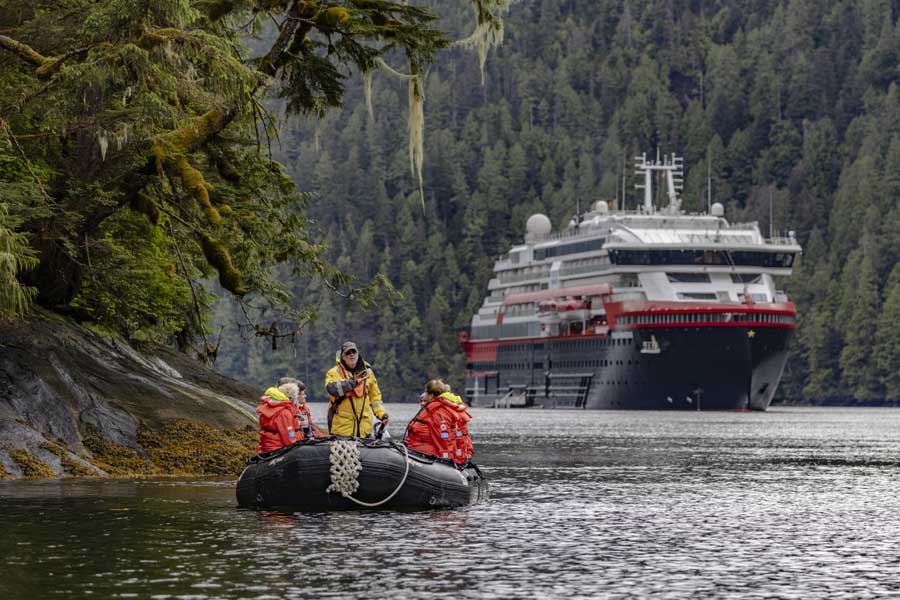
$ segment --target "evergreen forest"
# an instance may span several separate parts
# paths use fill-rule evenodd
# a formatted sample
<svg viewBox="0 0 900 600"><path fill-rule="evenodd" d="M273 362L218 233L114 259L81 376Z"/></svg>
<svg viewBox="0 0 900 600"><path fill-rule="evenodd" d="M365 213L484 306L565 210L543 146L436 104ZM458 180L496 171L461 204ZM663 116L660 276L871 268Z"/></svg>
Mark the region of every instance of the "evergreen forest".
<svg viewBox="0 0 900 600"><path fill-rule="evenodd" d="M414 399L428 378L441 375L459 389L465 365L456 337L483 301L495 258L523 239L525 219L540 211L559 228L597 199L632 208L639 204L630 157L659 150L685 156L684 209L705 210L708 190L732 221L758 221L763 232L794 231L805 252L792 277L779 283L798 308L798 331L777 401L896 403L900 395L900 0L574 0L354 2L116 1L75 1L65 21L56 3L4 1L0 12L0 309L15 316L32 303L139 342L175 344L210 361L222 372L263 387L285 374L307 380L313 399L323 399L323 377L343 339L353 339L374 368L387 400ZM423 157L420 187L410 114L424 98ZM482 65L477 44L459 44L476 28L496 41ZM413 77L399 79L380 63ZM293 20L289 11L316 9Z"/></svg>

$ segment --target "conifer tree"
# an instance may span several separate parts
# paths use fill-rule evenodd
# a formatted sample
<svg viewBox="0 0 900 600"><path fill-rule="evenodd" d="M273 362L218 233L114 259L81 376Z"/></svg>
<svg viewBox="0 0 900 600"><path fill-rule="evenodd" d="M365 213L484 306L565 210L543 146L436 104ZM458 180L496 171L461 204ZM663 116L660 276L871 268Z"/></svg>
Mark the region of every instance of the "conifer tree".
<svg viewBox="0 0 900 600"><path fill-rule="evenodd" d="M895 267L894 271L899 271L893 279L898 280L890 288L878 319L873 354L875 363L884 391L885 399L894 402L900 401L900 354L900 268Z"/></svg>

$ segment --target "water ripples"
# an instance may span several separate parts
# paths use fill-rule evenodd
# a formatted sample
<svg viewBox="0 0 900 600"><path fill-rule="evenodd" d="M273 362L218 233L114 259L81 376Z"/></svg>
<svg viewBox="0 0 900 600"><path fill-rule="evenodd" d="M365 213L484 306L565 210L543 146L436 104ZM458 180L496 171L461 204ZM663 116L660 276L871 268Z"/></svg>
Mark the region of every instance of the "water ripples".
<svg viewBox="0 0 900 600"><path fill-rule="evenodd" d="M476 411L473 428L479 460L491 481L491 502L453 511L406 513L369 512L290 514L236 510L232 482L198 480L18 482L0 484L0 510L5 522L0 541L0 558L5 566L0 585L1 597L209 599L218 598L524 598L563 597L568 598L880 598L900 595L896 541L900 535L900 504L896 497L900 470L899 411L868 409L775 409L763 414L699 414L542 411ZM391 406L395 419L411 416L414 406Z"/></svg>

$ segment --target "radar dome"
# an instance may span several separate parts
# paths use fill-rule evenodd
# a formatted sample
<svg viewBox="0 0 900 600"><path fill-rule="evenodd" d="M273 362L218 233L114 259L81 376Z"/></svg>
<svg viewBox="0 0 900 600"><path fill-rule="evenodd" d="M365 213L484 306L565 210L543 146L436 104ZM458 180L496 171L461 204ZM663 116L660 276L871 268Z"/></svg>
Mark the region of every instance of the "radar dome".
<svg viewBox="0 0 900 600"><path fill-rule="evenodd" d="M526 231L530 236L537 237L542 237L548 235L551 231L552 228L550 219L545 214L538 213L529 217L526 223Z"/></svg>
<svg viewBox="0 0 900 600"><path fill-rule="evenodd" d="M602 214L607 214L609 209L607 201L596 201L593 208L594 212Z"/></svg>
<svg viewBox="0 0 900 600"><path fill-rule="evenodd" d="M720 203L717 202L712 204L711 213L713 216L720 217L724 216L724 206Z"/></svg>

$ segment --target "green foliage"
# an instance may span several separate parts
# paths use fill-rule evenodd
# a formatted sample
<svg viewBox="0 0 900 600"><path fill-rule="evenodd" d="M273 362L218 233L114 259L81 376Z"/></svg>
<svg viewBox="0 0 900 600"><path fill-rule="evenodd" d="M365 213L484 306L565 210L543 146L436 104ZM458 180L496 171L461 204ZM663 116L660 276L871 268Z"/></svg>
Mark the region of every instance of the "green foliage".
<svg viewBox="0 0 900 600"><path fill-rule="evenodd" d="M288 111L321 115L323 108L341 106L347 71L371 68L379 56L400 52L424 67L449 41L431 25L435 17L426 9L394 1L168 0L54 3L12 0L3 4L4 24L0 37L0 193L5 203L0 218L0 315L22 314L33 295L45 307L77 316L97 327L140 339L189 341L203 336L208 303L197 282L215 271L223 290L237 297L248 297L301 323L315 311L294 304L286 277L316 277L348 298L367 307L389 285L382 277L371 281L338 271L315 242L305 213L311 196L301 193L270 154L277 123L261 102L276 95L285 98ZM263 53L251 59L243 43L273 18L281 21L280 29L249 44Z"/></svg>
<svg viewBox="0 0 900 600"><path fill-rule="evenodd" d="M35 267L38 262L33 251L28 244L26 236L16 231L20 221L9 214L8 208L5 203L0 203L0 318L8 318L22 315L27 311L36 292L34 288L23 285L18 278L19 273Z"/></svg>
<svg viewBox="0 0 900 600"><path fill-rule="evenodd" d="M165 342L184 327L185 314L190 312L190 292L184 274L172 258L172 240L164 232L163 227L153 225L140 215L124 210L106 220L101 228L102 236L92 241L86 253L89 258L88 270L79 292L72 301L72 306L86 313L97 326L135 340ZM134 239L144 240L142 244L133 244ZM190 277L196 277L199 273L191 272Z"/></svg>

